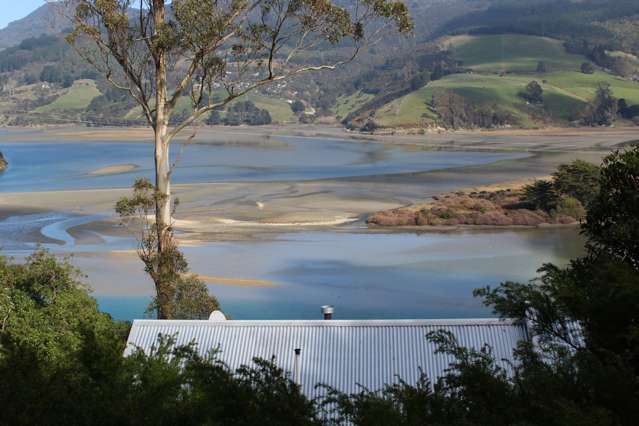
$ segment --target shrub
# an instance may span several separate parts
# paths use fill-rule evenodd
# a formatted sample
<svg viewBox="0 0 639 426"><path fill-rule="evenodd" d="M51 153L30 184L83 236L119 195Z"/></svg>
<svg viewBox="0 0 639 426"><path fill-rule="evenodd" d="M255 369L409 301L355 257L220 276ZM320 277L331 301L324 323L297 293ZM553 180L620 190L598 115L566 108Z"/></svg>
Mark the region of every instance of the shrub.
<svg viewBox="0 0 639 426"><path fill-rule="evenodd" d="M306 109L306 108L303 102L299 100L296 100L291 104L291 108L294 113L297 114L303 113Z"/></svg>
<svg viewBox="0 0 639 426"><path fill-rule="evenodd" d="M558 218L562 216L566 216L572 218L579 221L586 217L586 211L582 203L577 199L573 197L568 196L563 198L560 200L554 213L554 216Z"/></svg>
<svg viewBox="0 0 639 426"><path fill-rule="evenodd" d="M543 103L543 89L537 81L531 81L526 87L524 92L521 96L526 100L531 103L535 104L539 104Z"/></svg>
<svg viewBox="0 0 639 426"><path fill-rule="evenodd" d="M553 173L555 189L561 194L567 195L576 199L583 205L588 205L599 191L600 168L596 165L582 160L577 160L570 164L564 164L559 166L557 172Z"/></svg>
<svg viewBox="0 0 639 426"><path fill-rule="evenodd" d="M243 102L238 102L232 105L228 110L223 121L225 125L229 125L233 126L242 124L253 125L262 125L271 124L272 120L270 113L265 109L260 109L252 101L245 101Z"/></svg>
<svg viewBox="0 0 639 426"><path fill-rule="evenodd" d="M582 62L580 69L582 73L587 74L593 74L595 71L595 69L591 62L585 62L583 64Z"/></svg>
<svg viewBox="0 0 639 426"><path fill-rule="evenodd" d="M545 180L538 180L533 183L524 187L523 192L523 197L522 201L531 207L542 211L549 212L555 208L559 198L554 185L553 182Z"/></svg>
<svg viewBox="0 0 639 426"><path fill-rule="evenodd" d="M618 105L617 100L613 95L612 91L608 83L600 83L598 86L594 102L587 106L583 114L583 118L584 124L592 126L611 126L614 122L616 118L618 110Z"/></svg>

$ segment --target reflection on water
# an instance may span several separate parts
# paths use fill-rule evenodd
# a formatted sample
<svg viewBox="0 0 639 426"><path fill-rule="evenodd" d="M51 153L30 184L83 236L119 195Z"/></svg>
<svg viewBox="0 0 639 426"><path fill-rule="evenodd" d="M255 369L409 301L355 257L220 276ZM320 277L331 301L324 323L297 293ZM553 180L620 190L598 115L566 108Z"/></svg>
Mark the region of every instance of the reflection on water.
<svg viewBox="0 0 639 426"><path fill-rule="evenodd" d="M287 143L264 145L190 145L183 148L176 144L172 153L174 161L179 156L174 177L175 183L238 181L298 181L316 179L414 172L489 163L503 159L522 157L526 154L494 153L411 151L376 143L330 140L311 140L302 138L282 137ZM11 165L0 177L0 192L12 192L121 187L129 187L137 176L152 176L153 158L152 145L141 143L8 143L2 144L2 151ZM91 175L93 171L117 164L134 164L140 167L132 171L109 175Z"/></svg>
<svg viewBox="0 0 639 426"><path fill-rule="evenodd" d="M370 234L353 227L344 227L342 231L289 233L270 241L223 242L183 248L193 270L200 274L227 278L268 280L274 283L273 287L210 285L226 312L236 319L319 318L319 305L335 304L337 318L427 318L487 316L491 313L472 297L472 289L509 280L525 281L535 277L537 269L545 262L563 263L578 255L583 245L575 230L568 229L437 234ZM193 145L186 148L174 176L176 182L307 180L311 179L403 173L490 163L501 159L521 157L526 154L412 151L375 143L281 138L285 142L266 145ZM0 221L0 246L7 255L25 256L39 240L56 253L82 252L73 260L88 276L102 308L120 319L142 318L153 289L139 261L132 255L112 252L116 250L130 250L136 246L131 239L93 235L87 244L77 245L67 229L97 219L63 212L13 216ZM140 143L11 143L2 145L2 150L9 159L10 167L0 178L0 192L19 191L39 191L82 188L129 187L137 175L151 175L152 145ZM133 172L104 176L89 175L96 169L123 163L141 166Z"/></svg>
<svg viewBox="0 0 639 426"><path fill-rule="evenodd" d="M211 285L212 291L220 300L225 310L235 319L319 319L319 305L335 304L337 318L441 318L490 316L491 312L472 296L473 289L506 281L525 281L535 278L538 267L547 262L562 264L581 254L583 245L576 229L556 229L552 231L538 230L437 234L382 234L315 232L287 234L272 242L237 242L215 243L200 247L186 247L185 251L193 270L201 274L235 278L248 278L274 281L276 287L243 287L224 285ZM123 318L141 317L149 298L123 298L121 306L112 294L103 300L104 308Z"/></svg>

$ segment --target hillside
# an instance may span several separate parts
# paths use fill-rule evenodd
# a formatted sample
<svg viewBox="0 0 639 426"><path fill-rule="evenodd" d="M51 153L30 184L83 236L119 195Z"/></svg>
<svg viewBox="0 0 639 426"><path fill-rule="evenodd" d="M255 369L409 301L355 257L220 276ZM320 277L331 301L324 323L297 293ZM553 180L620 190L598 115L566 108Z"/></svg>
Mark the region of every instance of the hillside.
<svg viewBox="0 0 639 426"><path fill-rule="evenodd" d="M406 38L390 38L363 49L358 59L340 70L307 75L251 94L248 98L257 110L267 110L274 124L318 120L340 122L353 129L397 128L528 127L579 125L585 112L591 107L600 84L609 85L615 98L625 100L620 105L630 111L621 117L628 123L639 109L638 83L639 77L638 38L639 6L629 0L528 0L406 0L416 24L414 36ZM121 92L112 88L64 43L64 22L49 3L21 20L0 31L0 46L7 46L0 53L0 124L85 123L95 125L137 125L143 123L139 108ZM526 87L533 81L541 87L543 101L530 102L525 95ZM190 113L188 98L179 101L174 120ZM323 47L323 55L340 57L340 46ZM220 122L220 118L212 117L209 122ZM583 73L584 64L591 68Z"/></svg>
<svg viewBox="0 0 639 426"><path fill-rule="evenodd" d="M437 97L452 92L474 108L502 114L508 118L504 124L521 127L535 127L551 124L565 125L578 119L579 114L593 101L598 87L601 83L609 84L615 98L624 98L629 105L639 104L639 82L617 76L604 69L594 69L590 75L581 71L582 64L591 62L584 56L567 52L561 41L544 37L508 34L504 35L464 35L444 38L439 41L451 54L460 67L459 72L444 76L381 106L359 111L359 123L371 117L377 127L425 127L442 125L435 101ZM528 84L533 81L537 81L543 90L543 103L532 105L523 95ZM537 70L542 62L544 70ZM354 123L358 123L358 117L354 117Z"/></svg>
<svg viewBox="0 0 639 426"><path fill-rule="evenodd" d="M23 41L30 38L38 37L42 35L53 35L58 34L70 25L62 15L64 11L62 3L46 3L24 18L11 23L5 28L0 30L0 49L11 47L17 45Z"/></svg>

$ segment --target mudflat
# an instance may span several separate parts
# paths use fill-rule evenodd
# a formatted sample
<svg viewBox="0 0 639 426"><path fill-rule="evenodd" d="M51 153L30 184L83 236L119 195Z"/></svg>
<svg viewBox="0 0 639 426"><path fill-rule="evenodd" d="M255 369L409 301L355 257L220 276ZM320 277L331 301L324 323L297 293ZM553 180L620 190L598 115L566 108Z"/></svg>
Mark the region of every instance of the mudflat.
<svg viewBox="0 0 639 426"><path fill-rule="evenodd" d="M363 222L368 214L378 211L420 203L442 192L547 176L560 164L579 159L596 162L612 150L633 140L637 135L636 129L555 129L428 133L424 135L369 135L353 134L340 128L320 126L267 126L256 128L243 127L231 128L226 127L199 129L193 143L225 143L248 144L262 143L268 139L276 143L278 135L294 135L300 137L346 139L370 143L373 139L387 145L401 145L414 150L489 151L527 152L527 157L499 161L488 164L411 173L389 174L304 181L203 183L175 185L174 192L181 202L176 218L176 228L185 242L237 239L244 239L257 233L271 233L310 228L335 228L347 223ZM64 211L80 214L110 213L118 199L130 192L128 188L1 193L0 215L5 216L10 212L35 210ZM53 128L49 129L24 129L2 135L0 141L41 142L69 141L83 142L148 140L148 129L120 129ZM135 171L134 164L119 164L92 171L97 175ZM96 223L103 233L110 227ZM112 217L103 220L116 223L118 218ZM81 227L91 228L90 222Z"/></svg>

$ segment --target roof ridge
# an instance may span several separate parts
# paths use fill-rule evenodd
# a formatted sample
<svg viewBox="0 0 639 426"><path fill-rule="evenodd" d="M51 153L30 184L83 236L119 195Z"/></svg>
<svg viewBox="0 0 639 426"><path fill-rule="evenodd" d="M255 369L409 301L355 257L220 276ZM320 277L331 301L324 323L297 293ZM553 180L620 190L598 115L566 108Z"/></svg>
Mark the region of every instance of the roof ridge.
<svg viewBox="0 0 639 426"><path fill-rule="evenodd" d="M287 327L297 326L342 327L346 326L359 327L406 326L448 326L511 325L518 321L513 319L489 318L469 318L467 319L433 319L419 320L415 319L365 320L251 320L226 320L222 321L200 320L134 320L133 323L139 326L227 326L289 326Z"/></svg>

